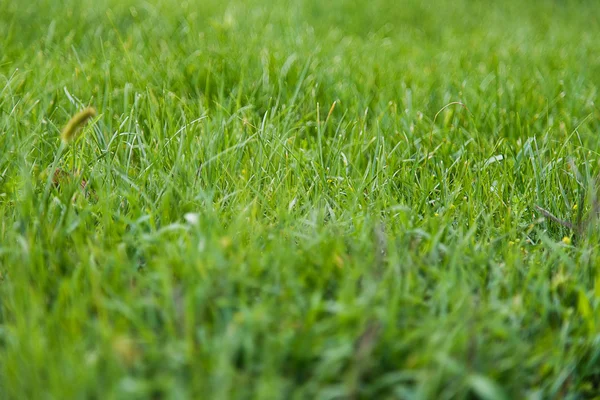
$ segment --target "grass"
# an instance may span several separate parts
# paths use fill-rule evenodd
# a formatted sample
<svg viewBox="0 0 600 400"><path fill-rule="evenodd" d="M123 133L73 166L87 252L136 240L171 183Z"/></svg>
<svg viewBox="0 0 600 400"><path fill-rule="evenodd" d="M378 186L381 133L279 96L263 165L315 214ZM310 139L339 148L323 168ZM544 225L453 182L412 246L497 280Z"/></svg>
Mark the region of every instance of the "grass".
<svg viewBox="0 0 600 400"><path fill-rule="evenodd" d="M368 2L302 0L232 1L41 0L34 2L0 1L0 356L0 399L256 398L507 399L588 399L600 396L600 230L597 221L600 162L600 111L597 106L600 71L600 22L593 2L546 0L519 2L376 0ZM72 116L89 105L98 111L74 142L61 145L60 134Z"/></svg>

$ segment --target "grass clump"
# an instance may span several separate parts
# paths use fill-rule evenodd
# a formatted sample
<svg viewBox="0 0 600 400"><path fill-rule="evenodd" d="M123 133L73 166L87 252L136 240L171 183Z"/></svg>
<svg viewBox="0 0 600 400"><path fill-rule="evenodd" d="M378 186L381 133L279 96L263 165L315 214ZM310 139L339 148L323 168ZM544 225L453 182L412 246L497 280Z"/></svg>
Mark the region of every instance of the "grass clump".
<svg viewBox="0 0 600 400"><path fill-rule="evenodd" d="M598 218L600 115L597 106L600 44L595 5L575 1L433 2L377 0L362 4L344 1L162 1L70 0L20 4L0 1L0 209L0 398L387 398L414 399L593 398L600 393L600 262ZM84 136L75 132L91 119Z"/></svg>

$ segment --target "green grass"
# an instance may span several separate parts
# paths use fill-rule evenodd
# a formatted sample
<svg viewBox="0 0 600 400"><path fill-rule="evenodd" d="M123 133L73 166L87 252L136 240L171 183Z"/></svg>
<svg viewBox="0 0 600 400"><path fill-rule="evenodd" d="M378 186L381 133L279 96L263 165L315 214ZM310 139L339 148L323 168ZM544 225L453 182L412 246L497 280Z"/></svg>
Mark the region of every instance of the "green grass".
<svg viewBox="0 0 600 400"><path fill-rule="evenodd" d="M600 75L600 22L595 2L550 0L489 2L461 0L446 1L240 0L223 1L41 0L0 2L0 399L330 399L353 398L376 399L585 399L600 395L600 228L597 222L600 163L600 111L597 104ZM77 141L61 149L60 133L72 115L89 105L99 111ZM53 164L66 173L58 188L51 184ZM558 217L564 224L545 218L538 206Z"/></svg>

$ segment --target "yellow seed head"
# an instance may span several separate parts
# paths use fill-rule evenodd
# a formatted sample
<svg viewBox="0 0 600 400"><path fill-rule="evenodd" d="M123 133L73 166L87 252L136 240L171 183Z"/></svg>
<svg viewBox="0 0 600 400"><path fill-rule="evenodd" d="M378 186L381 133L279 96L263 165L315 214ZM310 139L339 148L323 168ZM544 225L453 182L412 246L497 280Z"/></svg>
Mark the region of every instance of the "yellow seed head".
<svg viewBox="0 0 600 400"><path fill-rule="evenodd" d="M75 140L78 136L81 130L86 123L92 118L96 116L96 110L91 107L87 107L73 116L69 121L63 130L61 134L61 138L65 143L69 143Z"/></svg>
<svg viewBox="0 0 600 400"><path fill-rule="evenodd" d="M114 339L112 344L113 350L117 358L124 364L129 367L136 363L141 357L141 353L134 340L128 336L120 335Z"/></svg>

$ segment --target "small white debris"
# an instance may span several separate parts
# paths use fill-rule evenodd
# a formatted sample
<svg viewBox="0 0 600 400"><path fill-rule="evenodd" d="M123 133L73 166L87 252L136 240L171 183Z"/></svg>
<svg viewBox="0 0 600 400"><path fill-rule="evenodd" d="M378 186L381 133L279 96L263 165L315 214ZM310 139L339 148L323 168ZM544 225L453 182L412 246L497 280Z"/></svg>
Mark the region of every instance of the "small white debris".
<svg viewBox="0 0 600 400"><path fill-rule="evenodd" d="M197 213L186 213L184 216L184 218L188 224L195 226L197 226L199 223L199 214Z"/></svg>

